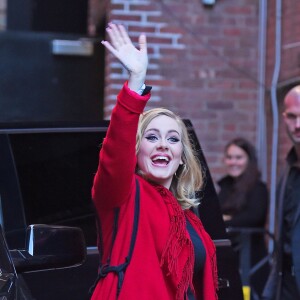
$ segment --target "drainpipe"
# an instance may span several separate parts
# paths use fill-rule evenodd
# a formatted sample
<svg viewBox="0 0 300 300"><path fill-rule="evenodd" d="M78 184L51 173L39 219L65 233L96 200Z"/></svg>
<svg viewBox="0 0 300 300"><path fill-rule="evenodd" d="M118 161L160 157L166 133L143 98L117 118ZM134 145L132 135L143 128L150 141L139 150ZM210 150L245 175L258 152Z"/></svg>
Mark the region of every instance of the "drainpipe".
<svg viewBox="0 0 300 300"><path fill-rule="evenodd" d="M270 194L269 222L269 231L274 234L275 228L275 211L276 195L277 173L278 142L278 126L279 122L278 111L277 92L277 88L280 70L281 58L281 22L282 4L282 0L276 0L276 8L275 41L275 63L272 81L271 90L271 101L273 120L272 145L271 168ZM270 239L269 246L269 252L272 252L274 248L274 242Z"/></svg>
<svg viewBox="0 0 300 300"><path fill-rule="evenodd" d="M267 11L267 0L261 0L259 10L259 44L258 49L259 53L258 70L258 80L259 84L258 91L258 99L257 114L258 122L256 135L257 139L256 142L256 146L258 154L258 160L261 173L262 180L267 183L267 161L266 124L265 99L265 82L266 50L266 45Z"/></svg>

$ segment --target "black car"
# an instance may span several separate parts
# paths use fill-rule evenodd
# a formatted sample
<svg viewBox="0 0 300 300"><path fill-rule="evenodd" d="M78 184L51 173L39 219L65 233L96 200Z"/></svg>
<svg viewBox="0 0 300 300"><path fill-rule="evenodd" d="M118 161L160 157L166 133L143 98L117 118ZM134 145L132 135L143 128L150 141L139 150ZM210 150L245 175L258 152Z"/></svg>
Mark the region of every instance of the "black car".
<svg viewBox="0 0 300 300"><path fill-rule="evenodd" d="M3 274L2 260L0 276L8 276L7 282L14 282L17 272L31 295L18 298L19 299L54 300L63 300L67 299L82 300L91 298L88 292L97 275L98 261L98 251L96 245L97 237L94 211L90 195L93 177L97 169L99 148L108 128L109 121L103 121L96 124L67 124L62 123L48 124L43 123L33 124L0 124L0 185L2 224L7 243L8 251L4 240L1 235L1 257L7 257L4 265L7 273ZM20 259L20 252L12 249L19 249L28 252L24 242L28 236L27 228L29 224L47 224L54 228L63 226L69 228L76 227L81 229L84 235L86 246L87 256L83 264L74 268L50 267L45 271L43 265L36 269L22 266ZM243 300L242 287L237 262L227 237L219 206L217 197L207 164L190 121L185 121L193 143L198 151L200 161L206 173L206 181L204 190L200 193L201 201L199 208L199 214L206 229L213 239L217 247L217 257L219 276L219 300ZM73 250L66 246L70 256L76 255L71 251L81 247L82 242L80 237L74 237L72 241ZM54 237L51 241L54 250L59 248L58 241ZM17 266L14 270L13 264Z"/></svg>

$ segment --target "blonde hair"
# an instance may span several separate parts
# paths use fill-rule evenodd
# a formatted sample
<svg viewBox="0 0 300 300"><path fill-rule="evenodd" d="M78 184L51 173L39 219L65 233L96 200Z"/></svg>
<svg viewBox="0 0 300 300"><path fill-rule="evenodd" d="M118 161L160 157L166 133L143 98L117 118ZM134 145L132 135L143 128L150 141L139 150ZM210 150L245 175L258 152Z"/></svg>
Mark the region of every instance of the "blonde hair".
<svg viewBox="0 0 300 300"><path fill-rule="evenodd" d="M181 131L181 140L183 148L182 158L183 164L179 166L173 177L170 190L174 195L183 209L188 209L197 206L199 203L196 193L202 188L203 182L203 174L201 166L197 158L195 150L191 143L187 129L184 123L180 117L169 110L164 108L156 108L147 111L140 115L136 140L136 153L138 153L143 135L150 122L155 118L163 115L174 119L178 124ZM136 172L142 175L138 168Z"/></svg>

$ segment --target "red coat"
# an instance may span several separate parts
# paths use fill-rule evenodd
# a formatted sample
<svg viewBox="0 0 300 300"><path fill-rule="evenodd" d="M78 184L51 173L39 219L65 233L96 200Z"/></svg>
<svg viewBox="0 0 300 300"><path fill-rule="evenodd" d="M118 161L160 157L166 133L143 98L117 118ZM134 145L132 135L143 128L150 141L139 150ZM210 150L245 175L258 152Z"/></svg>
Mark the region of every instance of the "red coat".
<svg viewBox="0 0 300 300"><path fill-rule="evenodd" d="M117 103L113 111L109 128L101 150L98 170L95 176L92 191L92 197L101 221L103 236L103 264L108 254L111 242L114 212L113 208L120 207L119 224L111 259L111 265L118 265L122 263L127 255L131 238L134 213L135 183L135 178L138 178L140 185L140 212L137 237L133 254L131 261L126 271L121 291L118 299L123 300L173 300L177 299L183 300L189 286L196 291L198 300L217 300L216 289L217 282L215 248L211 240L197 217L189 210L183 211L177 201L169 190L161 186L152 184L135 174L136 159L135 150L137 126L139 117L151 95L140 96L133 92L125 85L119 94ZM193 246L186 228L186 218L187 217L201 238L206 250L206 259L204 270L203 282L192 282L194 258ZM98 282L91 300L105 300L116 299L117 283L117 274L110 273Z"/></svg>

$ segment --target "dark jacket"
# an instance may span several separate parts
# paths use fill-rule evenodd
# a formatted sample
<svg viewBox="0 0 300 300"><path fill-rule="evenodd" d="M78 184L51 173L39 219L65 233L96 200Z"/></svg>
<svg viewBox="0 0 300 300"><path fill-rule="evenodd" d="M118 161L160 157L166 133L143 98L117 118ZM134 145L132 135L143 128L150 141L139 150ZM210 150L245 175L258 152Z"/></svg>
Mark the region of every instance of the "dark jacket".
<svg viewBox="0 0 300 300"><path fill-rule="evenodd" d="M240 228L247 228L264 229L265 227L267 215L269 198L268 191L266 184L259 180L257 180L252 188L246 195L246 200L244 205L240 208L233 207L229 208L227 203L226 209L224 203L230 201L230 193L233 187L235 179L229 176L224 176L218 183L220 187L219 197L222 214L227 214L232 216L232 220L225 221L226 227L235 229ZM250 237L250 267L252 267L262 259L267 256L267 251L264 234L262 233L253 233ZM250 284L255 290L256 294L260 295L264 287L268 275L269 269L267 265L265 265L254 273L250 278ZM229 232L229 237L235 250L240 254L238 250L242 244L242 234Z"/></svg>
<svg viewBox="0 0 300 300"><path fill-rule="evenodd" d="M283 251L283 234L284 202L285 196L286 186L290 173L292 166L297 159L295 150L296 149L292 148L287 157L287 164L283 173L280 179L277 187L276 208L276 220L277 220L275 232L275 241L277 246L275 248L274 255L271 272L264 290L263 295L263 299L268 300L280 300L281 288L282 261ZM293 229L291 239L291 249L293 261L295 276L298 288L300 292L300 205L296 208L293 224Z"/></svg>
<svg viewBox="0 0 300 300"><path fill-rule="evenodd" d="M218 183L220 187L219 198L222 214L228 214L232 215L232 219L225 222L227 227L264 227L266 223L267 212L268 206L268 191L266 186L262 181L257 181L252 189L247 193L246 198L245 205L239 209L232 209L229 211L223 209L225 201L231 201L228 198L234 183L234 179L229 176L224 176Z"/></svg>

